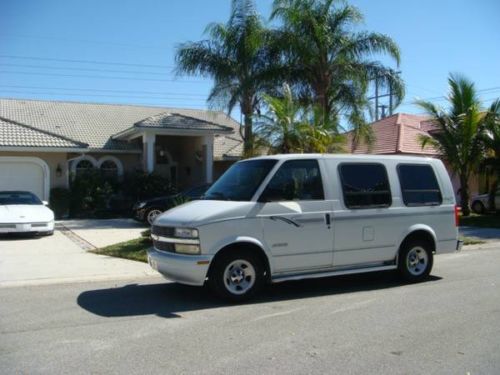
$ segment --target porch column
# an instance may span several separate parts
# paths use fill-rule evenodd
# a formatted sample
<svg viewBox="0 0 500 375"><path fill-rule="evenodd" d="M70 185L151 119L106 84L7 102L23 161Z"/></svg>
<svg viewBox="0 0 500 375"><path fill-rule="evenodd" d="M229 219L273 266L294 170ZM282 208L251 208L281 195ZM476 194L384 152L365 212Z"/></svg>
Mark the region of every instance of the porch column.
<svg viewBox="0 0 500 375"><path fill-rule="evenodd" d="M205 183L213 183L213 145L214 139L213 135L208 135L203 137L203 153L204 151L203 159L205 163L204 167Z"/></svg>
<svg viewBox="0 0 500 375"><path fill-rule="evenodd" d="M143 141L143 158L145 170L149 173L153 173L155 164L155 135L150 133L144 133L142 137Z"/></svg>

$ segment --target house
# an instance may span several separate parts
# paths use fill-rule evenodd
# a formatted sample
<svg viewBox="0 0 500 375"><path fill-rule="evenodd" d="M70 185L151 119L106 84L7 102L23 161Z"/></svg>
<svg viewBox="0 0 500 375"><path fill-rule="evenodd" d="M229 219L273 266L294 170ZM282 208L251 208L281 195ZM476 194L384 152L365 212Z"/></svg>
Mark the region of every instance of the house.
<svg viewBox="0 0 500 375"><path fill-rule="evenodd" d="M354 144L352 140L352 135L350 132L347 137L347 147L351 153L362 154L368 153L377 154L409 155L440 158L440 152L430 145L426 145L423 149L419 139L421 135L432 136L436 129L436 125L426 116L402 113L398 113L379 120L372 123L371 127L375 136L375 141L371 146L364 143ZM482 177L476 176L472 176L469 185L471 194L475 194L485 189ZM445 160L443 161L448 171L456 194L460 188L460 184L458 176L450 169Z"/></svg>
<svg viewBox="0 0 500 375"><path fill-rule="evenodd" d="M241 156L243 146L238 123L225 113L202 110L152 107L129 105L95 104L72 102L8 99L0 99L0 190L27 190L35 192L41 199L48 200L51 187L68 187L71 176L76 175L89 168L98 168L107 174L116 175L120 180L125 174L140 170L168 177L179 188L212 181Z"/></svg>

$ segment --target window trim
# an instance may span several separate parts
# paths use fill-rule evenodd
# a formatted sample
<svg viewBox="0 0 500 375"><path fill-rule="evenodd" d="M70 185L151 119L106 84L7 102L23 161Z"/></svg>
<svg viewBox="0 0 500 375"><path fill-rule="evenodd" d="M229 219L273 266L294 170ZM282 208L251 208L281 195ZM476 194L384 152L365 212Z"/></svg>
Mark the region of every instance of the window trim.
<svg viewBox="0 0 500 375"><path fill-rule="evenodd" d="M342 190L343 203L345 208L352 210L368 209L381 208L387 208L391 207L393 202L392 195L391 183L389 177L386 165L384 163L374 162L340 162L337 167L337 172L339 176L340 185L340 189ZM342 167L345 165L369 165L382 166L388 186L389 200L388 204L382 205L356 206L348 206L346 198L346 193L344 187L344 177L342 173ZM384 192L376 192L370 193L373 195L385 193L386 194L385 190ZM359 194L365 194L360 192L359 192Z"/></svg>
<svg viewBox="0 0 500 375"><path fill-rule="evenodd" d="M443 202L443 195L441 187L433 166L427 163L398 163L396 167L400 188L401 194L401 199L406 207L432 207L441 206ZM403 189L401 176L400 171L400 166L426 167L430 168L432 172L435 181L438 188L437 190L440 196L440 200L438 204L415 203L407 203L407 202L404 196L404 191L415 191L414 189ZM424 189L420 190L415 190L421 192L435 192L437 189Z"/></svg>
<svg viewBox="0 0 500 375"><path fill-rule="evenodd" d="M325 189L323 175L321 167L319 160L315 158L310 158L312 159L306 158L308 159L290 159L286 160L279 164L274 172L267 182L265 184L257 199L257 202L265 202L261 200L269 185L272 180L281 168L287 163L291 162L312 161L316 163L321 181L322 199L310 199L290 200L286 200L267 202L266 203L292 202L310 202L325 201L326 199Z"/></svg>

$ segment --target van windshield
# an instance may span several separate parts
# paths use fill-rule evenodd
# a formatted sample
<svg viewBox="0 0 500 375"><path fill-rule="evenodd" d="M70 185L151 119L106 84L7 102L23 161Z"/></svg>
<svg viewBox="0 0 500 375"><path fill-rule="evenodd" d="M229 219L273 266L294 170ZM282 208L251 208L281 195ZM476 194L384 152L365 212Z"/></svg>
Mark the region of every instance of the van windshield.
<svg viewBox="0 0 500 375"><path fill-rule="evenodd" d="M258 188L273 167L277 162L277 160L269 159L253 160L239 162L230 167L210 188L205 194L202 199L213 200L249 201L255 193Z"/></svg>

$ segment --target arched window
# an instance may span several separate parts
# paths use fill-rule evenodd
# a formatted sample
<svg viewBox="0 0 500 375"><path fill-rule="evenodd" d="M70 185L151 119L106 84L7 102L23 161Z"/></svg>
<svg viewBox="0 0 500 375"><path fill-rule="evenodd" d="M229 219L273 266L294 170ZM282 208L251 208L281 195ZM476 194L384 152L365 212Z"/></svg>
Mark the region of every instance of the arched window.
<svg viewBox="0 0 500 375"><path fill-rule="evenodd" d="M82 175L83 174L93 169L94 168L94 164L90 161L86 159L80 159L76 164L75 168L75 172L76 176Z"/></svg>
<svg viewBox="0 0 500 375"><path fill-rule="evenodd" d="M108 178L112 178L116 179L118 176L118 167L116 163L112 160L106 160L100 164L100 169L103 176L103 177Z"/></svg>

